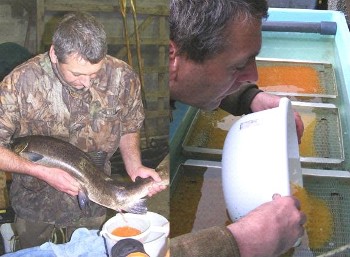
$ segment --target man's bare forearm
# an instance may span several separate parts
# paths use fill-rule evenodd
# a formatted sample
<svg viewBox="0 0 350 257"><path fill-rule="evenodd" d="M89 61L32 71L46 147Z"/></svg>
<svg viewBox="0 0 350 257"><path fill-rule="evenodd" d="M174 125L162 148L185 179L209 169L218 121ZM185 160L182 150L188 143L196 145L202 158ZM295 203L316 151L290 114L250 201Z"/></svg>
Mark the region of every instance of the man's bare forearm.
<svg viewBox="0 0 350 257"><path fill-rule="evenodd" d="M34 163L19 156L10 150L0 145L0 170L7 172L15 173L24 174L37 178L44 181L53 187L60 191L67 193L71 195L77 195L79 188L79 183L70 175L65 171L58 168L52 168L44 166Z"/></svg>
<svg viewBox="0 0 350 257"><path fill-rule="evenodd" d="M120 142L120 149L124 163L126 169L129 175L135 171L135 170L141 166L142 166L141 159L140 141L140 137L139 133L130 133L122 136Z"/></svg>
<svg viewBox="0 0 350 257"><path fill-rule="evenodd" d="M28 175L37 177L38 176L38 172L35 168L36 165L29 161L19 156L10 150L2 146L0 146L0 170L8 172L26 174Z"/></svg>

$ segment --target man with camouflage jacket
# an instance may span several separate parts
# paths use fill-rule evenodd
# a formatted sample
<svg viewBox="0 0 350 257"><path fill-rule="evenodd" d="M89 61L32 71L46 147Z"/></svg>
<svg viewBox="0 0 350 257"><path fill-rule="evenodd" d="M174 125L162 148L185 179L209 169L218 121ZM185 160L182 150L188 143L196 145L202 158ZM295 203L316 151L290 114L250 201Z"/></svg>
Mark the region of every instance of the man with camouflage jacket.
<svg viewBox="0 0 350 257"><path fill-rule="evenodd" d="M56 137L72 143L98 160L106 174L110 175L111 171L109 160L119 146L128 173L133 181L137 177L151 177L156 181L160 180L158 174L152 169L145 167L141 164L139 141L139 132L144 116L138 77L128 65L122 61L107 55L106 35L101 24L90 15L85 13L74 13L65 16L54 33L52 46L48 52L37 56L17 67L0 83L0 169L14 174L10 193L12 205L16 213L15 227L17 231L21 247L26 248L41 244L49 240L54 230L64 228L69 236L76 227L99 228L105 217L106 209L93 203L88 214L81 210L75 197L78 193L79 185L77 181L63 170L45 167L28 161L16 155L7 148L12 138L29 135L46 135ZM156 185L148 191L150 196L162 190L163 186Z"/></svg>

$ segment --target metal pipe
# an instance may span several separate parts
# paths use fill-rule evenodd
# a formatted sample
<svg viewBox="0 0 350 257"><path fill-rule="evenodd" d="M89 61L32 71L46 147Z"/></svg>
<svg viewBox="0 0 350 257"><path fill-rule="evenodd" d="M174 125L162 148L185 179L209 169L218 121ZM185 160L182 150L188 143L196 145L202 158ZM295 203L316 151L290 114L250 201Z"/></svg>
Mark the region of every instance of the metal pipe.
<svg viewBox="0 0 350 257"><path fill-rule="evenodd" d="M316 22L302 22L280 21L264 21L262 24L262 30L265 31L291 32L318 33L322 35L335 35L337 31L337 23L335 22L326 21Z"/></svg>

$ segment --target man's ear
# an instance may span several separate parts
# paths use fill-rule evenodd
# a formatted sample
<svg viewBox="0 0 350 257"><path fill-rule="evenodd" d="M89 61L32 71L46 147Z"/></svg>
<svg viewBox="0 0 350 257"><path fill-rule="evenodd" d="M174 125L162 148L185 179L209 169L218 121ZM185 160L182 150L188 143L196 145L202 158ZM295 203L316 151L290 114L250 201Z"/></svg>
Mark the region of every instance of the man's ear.
<svg viewBox="0 0 350 257"><path fill-rule="evenodd" d="M56 63L54 64L58 63L58 59L55 53L54 47L52 44L49 51L49 55L52 63Z"/></svg>
<svg viewBox="0 0 350 257"><path fill-rule="evenodd" d="M174 80L177 76L179 62L178 58L180 57L177 54L177 48L176 44L172 41L170 39L169 48L169 78L170 80Z"/></svg>

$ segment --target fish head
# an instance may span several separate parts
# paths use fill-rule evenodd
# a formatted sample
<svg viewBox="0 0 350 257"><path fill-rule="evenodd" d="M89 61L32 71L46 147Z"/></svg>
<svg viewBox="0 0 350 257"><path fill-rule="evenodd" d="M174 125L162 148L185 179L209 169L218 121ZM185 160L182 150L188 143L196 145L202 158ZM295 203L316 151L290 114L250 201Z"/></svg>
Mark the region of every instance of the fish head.
<svg viewBox="0 0 350 257"><path fill-rule="evenodd" d="M33 162L36 162L41 160L45 157L43 155L39 153L33 152L30 150L31 146L30 145L31 142L29 137L21 137L13 140L11 144L11 150L18 155L24 158Z"/></svg>
<svg viewBox="0 0 350 257"><path fill-rule="evenodd" d="M26 140L15 139L12 143L11 145L12 151L16 152L15 153L20 155L20 154L26 150L29 144L30 143Z"/></svg>

